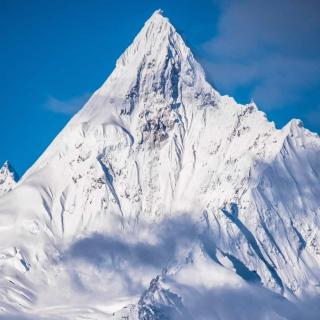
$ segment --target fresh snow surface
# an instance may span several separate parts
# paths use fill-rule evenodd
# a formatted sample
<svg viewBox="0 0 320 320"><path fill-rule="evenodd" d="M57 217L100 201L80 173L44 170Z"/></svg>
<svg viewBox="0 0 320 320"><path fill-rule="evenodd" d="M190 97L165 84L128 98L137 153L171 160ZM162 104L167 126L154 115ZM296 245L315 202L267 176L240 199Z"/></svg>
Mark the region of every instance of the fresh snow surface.
<svg viewBox="0 0 320 320"><path fill-rule="evenodd" d="M320 256L320 161L320 138L304 128L301 120L292 120L283 129L277 129L254 104L240 105L230 97L221 95L207 82L203 71L178 33L160 11L156 11L117 62L114 71L21 179L15 189L0 196L0 319L138 319L142 320L175 319L319 319Z"/></svg>

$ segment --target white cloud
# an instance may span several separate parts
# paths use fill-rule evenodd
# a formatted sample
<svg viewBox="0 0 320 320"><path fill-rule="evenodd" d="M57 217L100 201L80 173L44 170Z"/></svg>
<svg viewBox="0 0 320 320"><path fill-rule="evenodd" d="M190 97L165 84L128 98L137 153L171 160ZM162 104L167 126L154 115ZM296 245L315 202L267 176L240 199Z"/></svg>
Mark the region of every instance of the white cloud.
<svg viewBox="0 0 320 320"><path fill-rule="evenodd" d="M65 114L68 115L72 115L78 111L81 107L83 107L89 98L91 94L87 93L84 94L80 96L72 97L71 99L63 100L58 99L52 96L49 97L46 103L46 108L51 111L57 113Z"/></svg>

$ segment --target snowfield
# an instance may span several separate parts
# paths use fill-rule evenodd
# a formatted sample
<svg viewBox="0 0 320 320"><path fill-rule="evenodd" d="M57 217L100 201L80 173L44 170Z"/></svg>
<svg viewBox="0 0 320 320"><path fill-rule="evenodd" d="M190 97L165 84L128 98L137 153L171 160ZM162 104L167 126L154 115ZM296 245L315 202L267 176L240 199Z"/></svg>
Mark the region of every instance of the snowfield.
<svg viewBox="0 0 320 320"><path fill-rule="evenodd" d="M240 105L232 97L220 95L206 80L204 72L178 33L161 11L156 11L117 62L113 72L82 109L71 120L37 161L16 184L7 167L0 171L0 292L0 319L119 319L135 320L186 319L200 320L209 319L318 319L320 310L320 179L320 136L305 129L301 121L294 119L279 131L254 104Z"/></svg>

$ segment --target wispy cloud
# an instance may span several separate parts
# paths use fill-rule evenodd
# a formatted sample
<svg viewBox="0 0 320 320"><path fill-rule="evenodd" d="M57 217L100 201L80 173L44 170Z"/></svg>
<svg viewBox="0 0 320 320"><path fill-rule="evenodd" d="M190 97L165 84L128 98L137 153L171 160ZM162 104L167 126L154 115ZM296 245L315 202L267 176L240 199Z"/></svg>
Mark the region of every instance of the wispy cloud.
<svg viewBox="0 0 320 320"><path fill-rule="evenodd" d="M46 108L51 111L55 113L59 113L67 115L72 115L78 111L88 100L91 95L90 93L85 93L85 94L78 96L65 100L57 99L56 97L50 96L49 97L45 105Z"/></svg>
<svg viewBox="0 0 320 320"><path fill-rule="evenodd" d="M143 230L149 235L140 239L141 232L126 230L125 240L121 235L124 231L119 229L119 235L109 236L105 233L97 234L93 234L88 237L80 239L74 242L67 251L62 254L60 262L71 278L72 285L79 291L101 297L106 298L117 295L140 294L154 277L162 272L163 268L167 268L171 261L190 249L192 243L198 241L202 241L203 234L206 230L204 225L199 225L193 221L188 216L182 215L172 219L165 220L156 227L148 232L143 227ZM104 286L100 291L93 283L107 282L114 290L105 292ZM90 277L83 277L83 274L88 274L90 271Z"/></svg>
<svg viewBox="0 0 320 320"><path fill-rule="evenodd" d="M255 0L229 1L221 1L221 13L218 24L218 35L204 45L206 54L204 63L210 78L222 92L232 94L245 90L262 106L266 109L282 108L294 104L300 105L304 108L308 105L312 106L316 92L320 90L320 43L318 39L320 32L320 2L316 0L301 1L297 0L271 0L267 1Z"/></svg>
<svg viewBox="0 0 320 320"><path fill-rule="evenodd" d="M184 242L193 241L198 238L203 242L203 230L185 215L172 219L164 220L153 233L155 237L155 243L149 243L137 241L132 243L117 237L110 237L106 235L98 234L94 234L87 238L84 238L74 243L66 254L66 259L81 259L96 265L102 265L106 268L111 266L119 269L123 260L130 260L130 264L137 266L141 264L154 267L159 267L169 262L179 251L179 245ZM180 242L178 243L177 238Z"/></svg>

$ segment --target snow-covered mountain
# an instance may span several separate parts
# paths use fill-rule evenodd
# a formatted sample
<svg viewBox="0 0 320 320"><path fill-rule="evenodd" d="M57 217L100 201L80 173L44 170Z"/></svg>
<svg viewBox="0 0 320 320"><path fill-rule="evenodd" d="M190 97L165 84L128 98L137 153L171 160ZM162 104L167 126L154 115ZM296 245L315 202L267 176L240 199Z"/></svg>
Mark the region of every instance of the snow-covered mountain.
<svg viewBox="0 0 320 320"><path fill-rule="evenodd" d="M0 198L0 298L0 311L5 317L10 313L24 313L51 319L191 319L316 319L320 273L320 186L320 138L304 128L300 120L292 120L279 131L253 103L241 105L228 96L222 96L206 81L205 74L180 36L160 11L156 11L117 62L115 70L21 179L17 187Z"/></svg>
<svg viewBox="0 0 320 320"><path fill-rule="evenodd" d="M0 196L7 192L12 190L15 186L19 178L18 175L12 166L9 162L10 161L6 161L0 169Z"/></svg>

